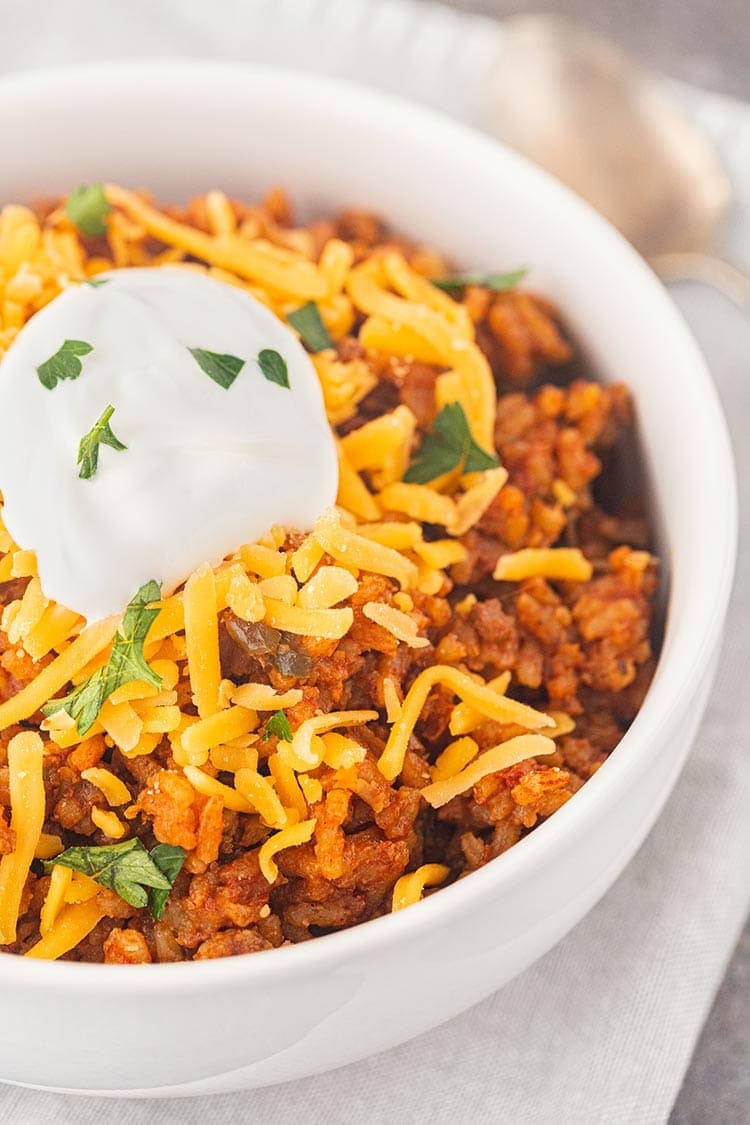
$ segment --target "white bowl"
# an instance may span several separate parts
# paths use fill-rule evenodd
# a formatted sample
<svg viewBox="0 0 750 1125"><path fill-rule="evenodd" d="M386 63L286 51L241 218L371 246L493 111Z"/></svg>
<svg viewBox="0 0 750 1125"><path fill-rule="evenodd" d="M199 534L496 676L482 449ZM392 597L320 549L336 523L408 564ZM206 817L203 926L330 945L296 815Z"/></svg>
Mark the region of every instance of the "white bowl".
<svg viewBox="0 0 750 1125"><path fill-rule="evenodd" d="M224 65L148 63L23 74L0 83L3 159L0 168L0 201L22 201L66 191L79 182L111 178L177 200L215 186L251 200L273 184L284 184L307 213L354 205L378 211L403 230L440 248L468 268L495 269L530 264L533 285L556 300L599 373L633 387L671 575L668 624L658 670L641 712L613 755L571 802L500 858L413 908L303 945L212 962L125 967L31 961L0 954L0 1079L69 1091L129 1094L192 1094L264 1085L331 1068L395 1045L446 1020L488 995L543 954L581 919L611 885L649 831L680 772L709 693L731 583L736 539L736 500L730 445L717 398L702 357L672 303L645 265L612 229L565 189L519 157L459 125L395 99L308 76Z"/></svg>

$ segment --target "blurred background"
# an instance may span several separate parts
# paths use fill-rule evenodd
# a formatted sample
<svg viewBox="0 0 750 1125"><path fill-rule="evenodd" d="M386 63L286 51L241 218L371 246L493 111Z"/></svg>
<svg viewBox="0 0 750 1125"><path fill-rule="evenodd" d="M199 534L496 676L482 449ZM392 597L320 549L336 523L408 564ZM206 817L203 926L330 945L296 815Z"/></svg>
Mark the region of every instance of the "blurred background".
<svg viewBox="0 0 750 1125"><path fill-rule="evenodd" d="M558 0L554 4L534 0L449 0L450 7L489 16L504 17L522 12L563 14L579 20L617 40L621 46L637 55L642 62L677 78L744 99L750 99L750 7L747 0Z"/></svg>

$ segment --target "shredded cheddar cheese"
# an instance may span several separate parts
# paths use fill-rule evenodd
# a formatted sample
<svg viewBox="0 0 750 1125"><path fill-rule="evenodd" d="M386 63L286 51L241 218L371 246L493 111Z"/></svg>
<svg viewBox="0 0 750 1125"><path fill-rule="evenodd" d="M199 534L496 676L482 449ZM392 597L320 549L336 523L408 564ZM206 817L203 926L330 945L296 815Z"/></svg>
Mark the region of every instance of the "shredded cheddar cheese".
<svg viewBox="0 0 750 1125"><path fill-rule="evenodd" d="M378 809L385 783L423 784L422 799L437 810L488 775L555 752L555 742L576 728L568 713L538 710L509 697L510 672L487 679L466 669L480 667L445 628L431 598L446 597L474 563L471 532L492 507L509 480L505 466L467 473L461 461L425 483L403 481L429 426L413 398L372 419L369 401L356 419L358 408L377 384L370 358L347 358L347 345L311 352L331 425L354 421L340 431L337 506L324 512L309 529L273 527L256 542L242 544L222 561L200 565L179 589L162 598L142 651L161 685L132 679L112 691L83 737L65 709L45 717L38 733L16 734L7 747L14 852L0 858L0 944L13 944L31 862L57 858L66 847L62 836L44 833L44 746L97 790L90 822L110 841L123 841L148 813L140 785L117 777L118 761L153 756L143 772L166 770L179 788L168 813L184 832L187 872L203 872L219 853L222 809L252 818L241 823L256 844L261 873L270 886L278 879L277 853L314 841L308 851L317 863L329 837L357 830L362 807ZM334 344L354 329L360 346L393 363L387 380L398 389L408 370L401 358L430 364L435 410L459 402L474 443L493 454L497 388L474 326L485 316L426 280L440 273L383 245L365 260L347 243L237 210L221 191L204 196L199 227L179 221L128 190L109 184L106 247L91 258L61 209L44 227L28 208L8 206L0 212L0 359L24 323L64 288L117 266L170 264L203 271L251 293L283 320L311 300ZM34 552L12 542L0 512L0 583L22 579L0 622L19 660L35 670L18 692L0 704L0 733L26 722L50 701L79 686L108 663L120 617L86 625L81 617L45 597ZM108 898L94 880L59 864L53 867L41 912L40 938L25 955L54 960L77 946L105 917ZM330 710L326 665L319 679L290 673L280 657L293 657L305 668L340 647L342 676L350 675L345 654L364 638L388 658L367 671L378 710ZM589 581L594 568L578 548L526 547L500 556L493 574L495 581L518 582L537 577L570 582ZM440 754L406 759L411 738L424 738L430 693L440 688L454 697ZM394 912L417 902L452 875L447 865L427 863L397 879L391 895ZM251 672L238 677L219 646L220 630L231 615L240 642L246 635ZM545 492L556 517L577 503L576 491L556 477ZM468 618L478 597L459 588L451 600L454 615ZM485 722L509 727L505 741L482 751L490 739ZM351 798L357 803L348 823L335 815ZM446 662L430 666L427 652L432 644ZM378 784L372 782L373 763L380 747ZM508 544L540 541L508 535ZM171 842L155 822L156 840Z"/></svg>
<svg viewBox="0 0 750 1125"><path fill-rule="evenodd" d="M499 558L493 574L495 580L512 581L521 581L532 577L581 582L588 581L592 574L592 565L578 548L526 548L509 555L504 555Z"/></svg>
<svg viewBox="0 0 750 1125"><path fill-rule="evenodd" d="M544 713L501 695L457 669L447 665L434 665L421 673L413 683L404 701L400 716L393 725L385 748L377 764L387 780L394 780L401 771L409 739L432 687L440 684L452 691L482 715L506 723L515 723L534 731L554 724Z"/></svg>
<svg viewBox="0 0 750 1125"><path fill-rule="evenodd" d="M195 571L186 582L184 592L184 621L190 681L196 706L202 719L213 714L218 710L219 688L221 677L219 652L216 585L213 570L205 563Z"/></svg>
<svg viewBox="0 0 750 1125"><path fill-rule="evenodd" d="M487 775L507 768L520 762L536 756L544 756L554 753L556 749L554 741L550 738L535 734L517 736L485 751L456 775L436 781L421 790L422 797L434 808L438 808L446 804L455 797L466 791Z"/></svg>
<svg viewBox="0 0 750 1125"><path fill-rule="evenodd" d="M363 606L363 614L368 618L385 629L397 639L412 648L421 648L429 645L429 639L419 635L416 621L407 614L383 603L369 602Z"/></svg>
<svg viewBox="0 0 750 1125"><path fill-rule="evenodd" d="M94 929L104 916L105 912L97 897L83 903L65 906L59 913L47 934L28 950L25 956L31 958L53 960L58 959L75 947Z"/></svg>
<svg viewBox="0 0 750 1125"><path fill-rule="evenodd" d="M446 866L435 862L423 865L413 872L399 878L394 887L392 898L392 908L394 912L400 910L421 900L426 887L440 885L448 876L451 870Z"/></svg>
<svg viewBox="0 0 750 1125"><path fill-rule="evenodd" d="M8 745L8 762L11 809L11 828L15 835L14 851L0 859L0 945L15 942L19 909L27 877L39 843L45 814L45 794L42 768L43 758L43 742L36 732L25 732L15 736Z"/></svg>
<svg viewBox="0 0 750 1125"><path fill-rule="evenodd" d="M309 819L292 826L284 828L270 837L260 848L259 856L260 870L269 884L274 884L279 874L274 858L280 851L306 843L312 838L316 823L316 819Z"/></svg>

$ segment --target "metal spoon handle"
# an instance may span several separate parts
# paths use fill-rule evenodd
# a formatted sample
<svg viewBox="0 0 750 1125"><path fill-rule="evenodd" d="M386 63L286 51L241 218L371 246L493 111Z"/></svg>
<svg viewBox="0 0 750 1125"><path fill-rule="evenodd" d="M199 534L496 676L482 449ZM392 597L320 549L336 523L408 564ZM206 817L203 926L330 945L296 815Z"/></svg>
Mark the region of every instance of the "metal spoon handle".
<svg viewBox="0 0 750 1125"><path fill-rule="evenodd" d="M750 316L750 276L731 263L713 254L686 251L660 254L650 258L650 265L664 282L688 281L702 283L715 289L730 300L742 311Z"/></svg>

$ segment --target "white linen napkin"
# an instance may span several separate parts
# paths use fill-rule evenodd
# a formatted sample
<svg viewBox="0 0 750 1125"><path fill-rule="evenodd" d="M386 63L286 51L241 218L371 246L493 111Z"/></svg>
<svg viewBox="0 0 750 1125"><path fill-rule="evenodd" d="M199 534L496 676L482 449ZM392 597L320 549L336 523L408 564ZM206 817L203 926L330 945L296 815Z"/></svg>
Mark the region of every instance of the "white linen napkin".
<svg viewBox="0 0 750 1125"><path fill-rule="evenodd" d="M53 1122L129 1125L152 1122L224 1125L249 1121L330 1125L352 1122L469 1122L481 1117L498 1122L638 1125L666 1121L750 902L747 858L750 853L750 754L750 697L746 684L750 655L750 396L750 324L712 292L686 286L674 293L709 358L733 430L741 497L741 553L724 654L709 710L688 765L663 815L632 864L597 908L553 951L493 997L448 1024L399 1048L333 1073L263 1090L187 1101L104 1101L0 1087L0 1117L10 1125ZM36 5L11 4L0 39L0 73L28 66L107 58L202 56L278 62L354 77L439 106L471 122L480 119L482 81L502 51L502 27L410 0L178 0L98 0L37 0ZM727 250L750 261L750 107L682 87L676 92L715 139L732 174L739 203L726 234Z"/></svg>

